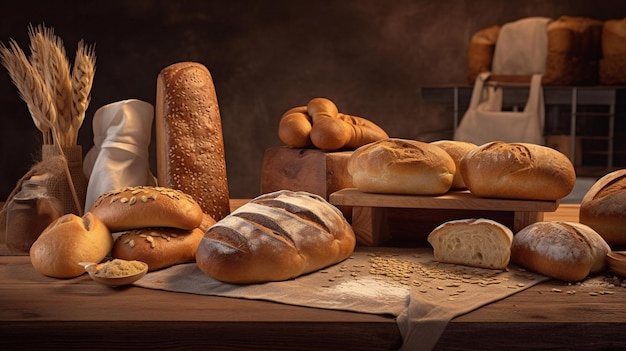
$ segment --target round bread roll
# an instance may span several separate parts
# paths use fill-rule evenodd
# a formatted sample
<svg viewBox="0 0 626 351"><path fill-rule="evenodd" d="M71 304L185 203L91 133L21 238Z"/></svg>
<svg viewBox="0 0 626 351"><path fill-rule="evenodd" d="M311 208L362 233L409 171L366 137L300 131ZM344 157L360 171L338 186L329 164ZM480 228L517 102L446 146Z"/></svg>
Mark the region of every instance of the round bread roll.
<svg viewBox="0 0 626 351"><path fill-rule="evenodd" d="M610 247L599 234L589 227L583 224L572 222L537 222L526 227L519 231L514 237L511 249L511 261L516 264L531 271L564 281L579 281L591 274L599 273L607 268L606 255L610 251Z"/></svg>
<svg viewBox="0 0 626 351"><path fill-rule="evenodd" d="M112 257L125 260L135 260L145 262L148 266L148 270L151 271L169 267L178 264L195 262L195 254L198 246L204 235L204 231L198 228L193 230L185 230L173 228L146 228L128 231L119 236L115 242L112 249Z"/></svg>
<svg viewBox="0 0 626 351"><path fill-rule="evenodd" d="M610 173L600 178L588 191L581 202L579 214L579 221L594 229L610 245L626 245L626 169L621 169Z"/></svg>
<svg viewBox="0 0 626 351"><path fill-rule="evenodd" d="M576 177L575 170L570 160L563 153L548 147L534 144L520 143L506 143L497 141L484 144L467 153L461 160L460 167L460 172L468 188L472 194L481 197L522 199L535 200L556 200L564 197L571 192L575 184Z"/></svg>
<svg viewBox="0 0 626 351"><path fill-rule="evenodd" d="M419 141L394 138L390 138L365 145L355 150L348 161L347 169L352 178L354 186L363 192L426 195L438 195L446 193L451 187L456 169L455 163L450 155L440 147Z"/></svg>
<svg viewBox="0 0 626 351"><path fill-rule="evenodd" d="M452 158L456 166L456 170L451 188L454 189L466 189L467 187L464 181L460 172L460 161L464 155L478 146L473 143L463 141L449 140L440 140L438 141L431 142L431 144L438 146L445 150Z"/></svg>
<svg viewBox="0 0 626 351"><path fill-rule="evenodd" d="M188 195L178 190L162 187L138 186L110 191L100 196L94 203L90 211L105 223L111 232L116 232L151 227L169 227L190 230L199 227L203 219L203 211L196 201Z"/></svg>
<svg viewBox="0 0 626 351"><path fill-rule="evenodd" d="M350 225L339 210L321 197L312 193L283 190L259 196L239 208L209 228L201 242L196 253L196 261L200 269L209 276L228 283L243 284L285 280L318 270L346 259L354 250L356 243L355 235Z"/></svg>
<svg viewBox="0 0 626 351"><path fill-rule="evenodd" d="M433 248L433 254L436 261L490 269L504 269L508 266L510 259L510 250L513 237L512 231L507 227L493 220L482 218L478 219L464 219L448 221L435 228L429 235L427 239Z"/></svg>
<svg viewBox="0 0 626 351"><path fill-rule="evenodd" d="M109 253L113 244L113 237L105 224L94 215L88 212L82 218L72 214L66 214L50 224L33 244L30 250L30 259L33 266L37 271L47 276L58 278L74 278L86 272L79 262L91 262L98 263Z"/></svg>

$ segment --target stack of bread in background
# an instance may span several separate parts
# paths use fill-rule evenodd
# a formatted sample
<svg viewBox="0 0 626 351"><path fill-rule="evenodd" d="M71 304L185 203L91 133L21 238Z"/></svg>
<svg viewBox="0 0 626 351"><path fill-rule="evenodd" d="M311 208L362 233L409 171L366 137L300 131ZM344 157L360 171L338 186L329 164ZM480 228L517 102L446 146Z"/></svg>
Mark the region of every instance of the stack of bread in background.
<svg viewBox="0 0 626 351"><path fill-rule="evenodd" d="M624 84L626 80L626 60L624 56L626 44L626 19L602 21L590 18L580 17L563 16L549 22L547 28L548 45L545 69L542 80L543 85L587 85L602 84L611 85ZM496 44L501 25L496 24L478 31L471 37L468 47L468 81L472 85L480 72L492 72L492 66Z"/></svg>

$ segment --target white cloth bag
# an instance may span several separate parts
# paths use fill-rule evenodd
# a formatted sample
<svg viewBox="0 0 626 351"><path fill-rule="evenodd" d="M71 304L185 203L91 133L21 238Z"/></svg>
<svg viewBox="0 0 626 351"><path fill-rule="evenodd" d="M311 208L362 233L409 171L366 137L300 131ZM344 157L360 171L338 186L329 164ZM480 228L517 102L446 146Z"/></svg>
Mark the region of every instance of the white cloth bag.
<svg viewBox="0 0 626 351"><path fill-rule="evenodd" d="M89 210L97 198L104 193L113 190L130 186L138 186L145 185L152 186L156 185L156 180L150 171L149 162L149 149L154 111L154 107L150 104L140 100L130 99L113 103L103 106L96 111L93 118L94 145L88 152L83 161L83 171L89 180L86 195L85 211Z"/></svg>
<svg viewBox="0 0 626 351"><path fill-rule="evenodd" d="M490 72L482 72L477 78L473 90L469 107L454 134L454 140L471 142L478 145L493 141L534 143L532 144L544 144L543 132L544 128L545 112L541 82L542 75L538 74L532 75L528 99L523 112L502 111L502 91L501 87L489 85L485 87L485 82L489 76Z"/></svg>

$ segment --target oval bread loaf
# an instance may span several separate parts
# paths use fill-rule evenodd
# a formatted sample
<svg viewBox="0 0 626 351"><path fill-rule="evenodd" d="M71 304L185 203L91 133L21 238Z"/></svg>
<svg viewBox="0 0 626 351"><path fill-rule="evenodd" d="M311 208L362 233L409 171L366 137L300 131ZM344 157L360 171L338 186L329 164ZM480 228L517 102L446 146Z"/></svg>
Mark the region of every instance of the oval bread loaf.
<svg viewBox="0 0 626 351"><path fill-rule="evenodd" d="M477 145L469 142L453 140L439 140L430 143L442 148L451 156L454 162L456 167L456 171L454 175L453 182L451 188L454 189L466 189L467 187L464 181L460 172L460 162L463 157L470 151L478 147Z"/></svg>
<svg viewBox="0 0 626 351"><path fill-rule="evenodd" d="M611 245L626 245L626 169L621 169L607 174L596 181L582 199L579 214L579 221L591 227Z"/></svg>
<svg viewBox="0 0 626 351"><path fill-rule="evenodd" d="M509 265L511 244L513 239L513 233L509 228L493 220L481 218L479 219L464 219L448 221L435 228L429 235L427 240L433 246L433 254L436 261L490 269L504 269Z"/></svg>
<svg viewBox="0 0 626 351"><path fill-rule="evenodd" d="M198 228L193 230L185 230L173 228L146 228L128 231L119 236L115 242L111 251L112 257L127 260L136 260L144 262L148 265L148 270L151 271L169 267L178 264L195 262L195 254L200 241L204 235L204 231Z"/></svg>
<svg viewBox="0 0 626 351"><path fill-rule="evenodd" d="M571 192L575 184L576 177L575 170L570 160L562 153L554 149L540 145L523 143L507 143L497 141L484 144L471 151L462 158L460 165L460 171L465 182L471 193L480 197L504 198L538 200L556 200L564 197Z"/></svg>
<svg viewBox="0 0 626 351"><path fill-rule="evenodd" d="M390 138L371 143L356 149L348 160L347 169L351 176L355 187L363 192L380 193L427 195L438 195L446 193L451 187L456 169L455 163L449 154L441 148L427 143L413 140Z"/></svg>
<svg viewBox="0 0 626 351"><path fill-rule="evenodd" d="M573 222L537 222L520 230L514 237L511 249L511 261L516 264L531 271L564 281L579 281L591 274L598 273L607 268L606 256L610 248L600 235L586 225Z"/></svg>
<svg viewBox="0 0 626 351"><path fill-rule="evenodd" d="M113 238L108 228L94 215L88 212L82 218L72 214L65 214L50 224L33 244L30 250L30 259L33 266L37 271L47 276L58 278L73 278L81 275L86 272L79 262L100 262L110 251L113 244Z"/></svg>
<svg viewBox="0 0 626 351"><path fill-rule="evenodd" d="M259 196L239 208L209 228L201 242L196 253L196 261L200 269L209 276L228 283L243 284L285 280L318 270L346 259L353 252L356 242L354 232L339 210L319 196L305 192L297 192L283 190Z"/></svg>
<svg viewBox="0 0 626 351"><path fill-rule="evenodd" d="M101 195L94 203L90 211L101 220L108 227L111 232L115 232L150 227L169 227L190 230L199 227L203 219L203 211L195 200L190 196L178 190L162 187L138 186L114 190Z"/></svg>

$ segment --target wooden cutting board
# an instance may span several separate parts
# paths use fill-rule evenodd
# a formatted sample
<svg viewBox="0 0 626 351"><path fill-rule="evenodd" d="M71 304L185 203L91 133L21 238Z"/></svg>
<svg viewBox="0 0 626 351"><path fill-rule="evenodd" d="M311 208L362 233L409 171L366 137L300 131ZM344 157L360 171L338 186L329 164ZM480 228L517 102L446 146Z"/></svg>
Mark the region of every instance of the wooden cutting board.
<svg viewBox="0 0 626 351"><path fill-rule="evenodd" d="M390 220L397 219L398 209L403 209L403 226L419 229L417 235L426 236L435 226L450 220L468 218L489 218L498 221L507 226L515 233L530 224L543 220L543 212L554 212L559 207L559 201L527 200L483 198L475 196L468 191L457 191L438 196L427 196L384 194L365 193L353 188L346 188L330 194L329 202L337 206L347 206L352 208L351 223L357 237L357 242L362 245L371 246L378 246L388 241L391 237L389 228L393 226ZM507 216L512 220L506 220Z"/></svg>

